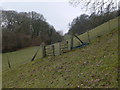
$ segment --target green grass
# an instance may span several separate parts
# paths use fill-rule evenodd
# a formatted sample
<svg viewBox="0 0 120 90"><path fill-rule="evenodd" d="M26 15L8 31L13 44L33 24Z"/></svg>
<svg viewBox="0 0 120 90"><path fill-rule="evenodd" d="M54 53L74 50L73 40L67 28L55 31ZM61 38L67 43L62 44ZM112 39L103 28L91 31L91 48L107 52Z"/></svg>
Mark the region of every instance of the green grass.
<svg viewBox="0 0 120 90"><path fill-rule="evenodd" d="M27 48L12 52L2 54L2 60L3 58L2 62L2 66L3 70L5 70L9 69L8 64L8 58L9 58L11 65L12 68L17 68L17 66L19 66L28 62L30 62L34 54L38 48L38 46L34 47L31 47ZM40 58L41 56L41 52L39 52L36 58Z"/></svg>
<svg viewBox="0 0 120 90"><path fill-rule="evenodd" d="M117 44L118 46L117 34L116 30L114 30L117 26L117 17L109 22L103 24L90 31L89 30L90 38L91 42L92 40L92 44L84 48L79 49L71 51L63 55L59 56L51 57L47 57L43 59L39 59L41 56L41 48L37 56L35 61L31 63L30 61L32 57L36 51L38 47L32 47L24 49L19 50L14 52L6 53L2 54L3 60L2 58L3 76L3 87L72 87L74 88L78 86L83 87L117 87L117 62L118 64L117 57ZM79 36L83 41L88 42L87 33L85 33ZM7 56L8 56L11 63L12 69L8 68L7 60ZM58 49L59 43L55 44L56 49L55 50L57 55L59 54ZM79 45L78 41L74 38L74 46ZM112 33L108 34L106 34L110 32L112 31ZM110 24L110 27L107 26ZM97 36L100 36L99 39ZM105 35L103 36L100 35Z"/></svg>
<svg viewBox="0 0 120 90"><path fill-rule="evenodd" d="M16 67L26 63L30 62L30 61L32 57L36 51L38 47L29 47L31 48L22 49L14 52L6 53L2 54L2 62L3 70L5 70L9 69L8 64L8 58L7 58L8 56L11 63L12 68L18 68ZM100 36L110 32L114 29L118 27L118 16L117 18L110 20L110 21L103 24L97 27L96 28L89 31L90 39L90 40L94 40L97 36ZM88 35L89 34L85 33L79 36L81 40L85 41L83 42L88 42ZM57 43L53 44L55 45L55 51L56 55L59 55L59 47L58 49L59 44ZM37 55L36 59L39 58L43 57L42 56L41 51L42 50L41 47ZM74 46L75 46L79 45L79 41L75 38L74 39ZM70 48L70 39L68 40L69 42L69 50Z"/></svg>
<svg viewBox="0 0 120 90"><path fill-rule="evenodd" d="M120 17L116 17L118 18L113 18L115 19L110 20L107 22L89 31L88 32L87 34L87 32L83 34L78 36L79 38L85 42L89 42L88 39L88 34L89 32L89 38L91 41L95 39L96 37L107 34L108 33L117 28L118 28L118 19L120 19ZM79 43L77 39L75 37L74 40L74 46L80 45L79 44Z"/></svg>
<svg viewBox="0 0 120 90"><path fill-rule="evenodd" d="M35 61L27 63L16 68L9 69L5 71L3 71L3 87L6 88L10 87L19 88L63 88L61 87L68 88L75 88L79 86L81 88L94 88L92 87L99 88L116 88L118 87L117 76L118 56L117 54L118 50L118 32L119 31L115 30L110 33L95 39L90 45L83 48L76 49L62 55L53 57L47 57L43 59L36 59Z"/></svg>

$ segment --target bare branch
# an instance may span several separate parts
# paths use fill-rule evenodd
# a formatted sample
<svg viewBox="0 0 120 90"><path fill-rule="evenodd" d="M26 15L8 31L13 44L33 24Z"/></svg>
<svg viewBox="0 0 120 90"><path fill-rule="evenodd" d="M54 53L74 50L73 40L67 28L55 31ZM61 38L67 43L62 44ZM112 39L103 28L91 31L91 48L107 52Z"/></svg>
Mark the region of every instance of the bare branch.
<svg viewBox="0 0 120 90"><path fill-rule="evenodd" d="M85 9L85 12L90 10L90 11L94 12L93 11L97 13L97 12L102 13L104 13L106 9L109 8L110 11L115 10L117 7L117 1L119 0L106 0L108 1L104 0L69 0L69 3L74 6L76 7L80 4L81 9ZM108 8L106 8L106 7L107 7Z"/></svg>

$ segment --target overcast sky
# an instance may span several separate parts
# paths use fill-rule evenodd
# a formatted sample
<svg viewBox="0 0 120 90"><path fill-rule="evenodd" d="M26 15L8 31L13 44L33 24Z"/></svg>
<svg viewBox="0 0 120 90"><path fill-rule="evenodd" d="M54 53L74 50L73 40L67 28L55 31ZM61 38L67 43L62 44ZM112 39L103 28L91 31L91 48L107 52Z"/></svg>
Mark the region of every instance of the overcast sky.
<svg viewBox="0 0 120 90"><path fill-rule="evenodd" d="M54 26L54 27L57 31L62 30L64 34L65 33L68 31L68 28L69 30L68 25L71 21L72 23L72 20L78 16L79 16L85 12L81 10L80 6L76 7L71 6L68 2L70 0L53 0L48 2L48 0L46 0L42 1L42 0L38 2L37 0L30 0L29 2L24 0L19 0L21 1L17 0L18 1L20 2L15 2L15 0L12 0L10 3L10 0L5 0L1 2L3 3L1 4L0 4L2 8L2 9L7 10L14 10L19 12L23 12L26 11L24 12L34 11L38 13L43 14L45 18L46 18L48 23Z"/></svg>

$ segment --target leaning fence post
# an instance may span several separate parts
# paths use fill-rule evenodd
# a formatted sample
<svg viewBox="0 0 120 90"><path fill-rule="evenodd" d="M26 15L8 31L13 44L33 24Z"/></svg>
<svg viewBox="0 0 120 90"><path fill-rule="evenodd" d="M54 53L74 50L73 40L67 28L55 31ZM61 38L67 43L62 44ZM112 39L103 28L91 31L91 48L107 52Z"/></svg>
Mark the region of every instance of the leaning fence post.
<svg viewBox="0 0 120 90"><path fill-rule="evenodd" d="M8 64L9 68L11 68L11 64L9 60L9 57L7 55L8 60Z"/></svg>
<svg viewBox="0 0 120 90"><path fill-rule="evenodd" d="M39 50L40 46L39 47L32 58L31 61L34 61L35 57L36 57Z"/></svg>
<svg viewBox="0 0 120 90"><path fill-rule="evenodd" d="M46 51L45 46L46 45L42 44L42 57L43 59L46 55Z"/></svg>

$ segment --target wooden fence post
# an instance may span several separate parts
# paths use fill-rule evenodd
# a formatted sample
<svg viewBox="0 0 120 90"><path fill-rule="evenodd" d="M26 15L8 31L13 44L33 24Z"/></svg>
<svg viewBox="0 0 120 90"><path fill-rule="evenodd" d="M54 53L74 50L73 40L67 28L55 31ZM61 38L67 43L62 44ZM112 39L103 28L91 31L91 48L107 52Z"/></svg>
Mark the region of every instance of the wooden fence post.
<svg viewBox="0 0 120 90"><path fill-rule="evenodd" d="M67 42L66 40L67 46L67 52L69 49L68 40Z"/></svg>
<svg viewBox="0 0 120 90"><path fill-rule="evenodd" d="M90 43L91 42L90 39L89 31L87 31L88 37L88 42Z"/></svg>
<svg viewBox="0 0 120 90"><path fill-rule="evenodd" d="M34 61L35 57L36 57L39 50L40 46L39 47L32 58L31 61Z"/></svg>
<svg viewBox="0 0 120 90"><path fill-rule="evenodd" d="M61 55L61 46L60 43L62 42L59 42L59 55Z"/></svg>
<svg viewBox="0 0 120 90"><path fill-rule="evenodd" d="M53 52L53 56L55 56L55 48L53 44L52 46Z"/></svg>
<svg viewBox="0 0 120 90"><path fill-rule="evenodd" d="M42 48L42 57L43 59L46 55L46 48L44 47L46 47L43 43Z"/></svg>
<svg viewBox="0 0 120 90"><path fill-rule="evenodd" d="M71 36L71 41L70 48L72 51L73 47L73 33Z"/></svg>
<svg viewBox="0 0 120 90"><path fill-rule="evenodd" d="M11 64L9 60L9 57L7 55L8 60L8 64L9 68L11 68Z"/></svg>

